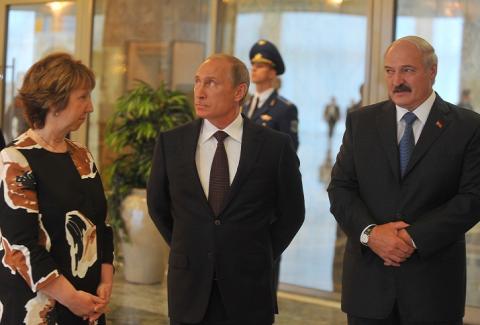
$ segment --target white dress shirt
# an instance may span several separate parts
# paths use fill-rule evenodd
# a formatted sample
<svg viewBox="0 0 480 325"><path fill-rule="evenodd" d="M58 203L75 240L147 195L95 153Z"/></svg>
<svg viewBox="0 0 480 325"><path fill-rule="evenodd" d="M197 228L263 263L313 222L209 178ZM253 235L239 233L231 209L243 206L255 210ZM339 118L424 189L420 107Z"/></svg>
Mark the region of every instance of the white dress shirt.
<svg viewBox="0 0 480 325"><path fill-rule="evenodd" d="M212 162L217 146L217 141L213 136L214 133L220 130L206 119L203 122L198 140L195 157L196 166L203 190L208 199L209 187L209 181ZM224 141L225 149L227 154L229 169L229 174L230 184L232 183L238 168L240 158L242 137L243 133L243 119L240 113L232 123L222 130L229 135Z"/></svg>
<svg viewBox="0 0 480 325"><path fill-rule="evenodd" d="M272 88L270 88L260 93L256 92L250 104L249 110L247 115L249 118L253 115L255 107L255 106L258 108L262 106L274 91L276 89ZM257 99L258 100L258 104L256 104Z"/></svg>
<svg viewBox="0 0 480 325"><path fill-rule="evenodd" d="M412 126L413 131L414 135L415 143L416 144L419 138L425 124L434 102L436 97L435 91L432 91L432 94L420 105L413 111L417 118L414 122ZM399 143L403 135L405 129L406 123L402 118L409 110L396 105L397 129L397 143Z"/></svg>

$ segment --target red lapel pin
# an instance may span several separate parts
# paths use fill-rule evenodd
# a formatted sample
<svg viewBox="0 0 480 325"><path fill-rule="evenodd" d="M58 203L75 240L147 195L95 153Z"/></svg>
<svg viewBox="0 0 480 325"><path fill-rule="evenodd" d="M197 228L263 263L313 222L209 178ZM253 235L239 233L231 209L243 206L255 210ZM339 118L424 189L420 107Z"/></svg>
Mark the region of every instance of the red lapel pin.
<svg viewBox="0 0 480 325"><path fill-rule="evenodd" d="M437 120L435 124L437 127L441 129L442 127L443 129L444 123L443 125L443 121L439 120Z"/></svg>

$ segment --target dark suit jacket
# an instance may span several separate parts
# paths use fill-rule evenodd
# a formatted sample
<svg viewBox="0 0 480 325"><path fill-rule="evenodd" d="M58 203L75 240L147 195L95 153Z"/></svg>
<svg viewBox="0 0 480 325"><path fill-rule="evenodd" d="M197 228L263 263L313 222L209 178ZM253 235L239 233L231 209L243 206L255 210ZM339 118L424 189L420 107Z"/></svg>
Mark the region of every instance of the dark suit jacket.
<svg viewBox="0 0 480 325"><path fill-rule="evenodd" d="M298 135L298 113L297 108L295 105L279 95L277 91L274 91L260 108L259 106L250 119L257 124L269 127L273 129L290 135L294 143L295 149L298 149L299 144ZM243 112L246 114L250 108L252 97L243 105Z"/></svg>
<svg viewBox="0 0 480 325"><path fill-rule="evenodd" d="M202 188L196 168L195 153L202 120L198 120L160 135L157 141L151 174L147 191L149 212L158 229L169 244L171 249L169 260L168 283L169 316L177 321L191 323L200 322L208 304L214 273L229 317L235 320L272 318L276 305L272 283L272 265L289 244L304 220L304 200L298 159L287 135L257 125L244 118L244 125L239 166L222 212L215 218Z"/></svg>
<svg viewBox="0 0 480 325"><path fill-rule="evenodd" d="M332 180L328 189L331 203L331 211L348 237L344 261L342 309L351 315L372 318L382 318L388 316L396 299L402 315L412 321L441 321L459 319L464 315L466 271L465 232L478 222L480 214L480 115L444 102L438 95L412 155L404 179L400 179L395 105L389 100L348 114L345 136L332 173ZM407 230L418 248L414 254L398 268L384 266L383 261L368 248L360 244L359 238L362 231L368 224L381 224L402 220L411 225Z"/></svg>
<svg viewBox="0 0 480 325"><path fill-rule="evenodd" d="M2 150L5 146L6 145L5 142L2 130L0 128L0 150Z"/></svg>

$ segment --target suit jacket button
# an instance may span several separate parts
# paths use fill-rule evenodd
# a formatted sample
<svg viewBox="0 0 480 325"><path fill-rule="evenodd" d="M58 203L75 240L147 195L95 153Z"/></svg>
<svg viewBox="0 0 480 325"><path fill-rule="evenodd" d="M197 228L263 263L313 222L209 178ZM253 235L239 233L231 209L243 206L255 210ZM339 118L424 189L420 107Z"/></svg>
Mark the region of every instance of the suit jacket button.
<svg viewBox="0 0 480 325"><path fill-rule="evenodd" d="M221 225L221 221L219 219L215 219L214 222L215 225L217 226Z"/></svg>

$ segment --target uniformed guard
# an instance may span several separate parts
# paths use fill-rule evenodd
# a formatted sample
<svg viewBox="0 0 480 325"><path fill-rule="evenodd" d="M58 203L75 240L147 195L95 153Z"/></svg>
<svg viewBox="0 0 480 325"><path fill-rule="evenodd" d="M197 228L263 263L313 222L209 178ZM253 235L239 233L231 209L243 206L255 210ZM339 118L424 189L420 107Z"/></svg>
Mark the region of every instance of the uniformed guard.
<svg viewBox="0 0 480 325"><path fill-rule="evenodd" d="M284 73L285 67L283 60L278 50L274 44L266 40L260 40L253 45L250 51L249 56L252 65L251 76L251 81L256 85L256 93L243 105L243 113L249 118L256 123L289 134L292 139L296 150L299 144L298 137L298 112L295 105L278 94L278 90L275 86L279 81L278 76Z"/></svg>
<svg viewBox="0 0 480 325"><path fill-rule="evenodd" d="M251 74L251 82L255 84L256 88L255 94L243 105L243 113L255 123L289 134L292 139L296 150L299 144L298 137L298 112L295 105L278 94L279 82L278 76L284 73L285 67L283 60L278 50L274 44L266 40L260 40L253 45L250 51L249 56L252 65ZM279 281L280 261L279 257L274 266L274 286L277 290Z"/></svg>

